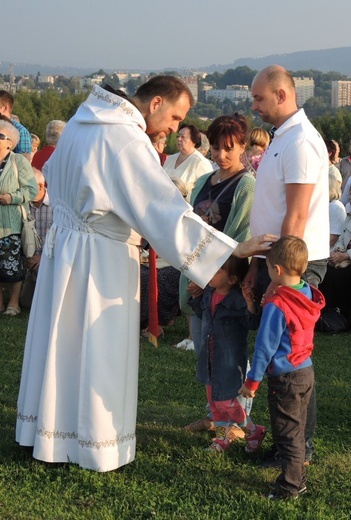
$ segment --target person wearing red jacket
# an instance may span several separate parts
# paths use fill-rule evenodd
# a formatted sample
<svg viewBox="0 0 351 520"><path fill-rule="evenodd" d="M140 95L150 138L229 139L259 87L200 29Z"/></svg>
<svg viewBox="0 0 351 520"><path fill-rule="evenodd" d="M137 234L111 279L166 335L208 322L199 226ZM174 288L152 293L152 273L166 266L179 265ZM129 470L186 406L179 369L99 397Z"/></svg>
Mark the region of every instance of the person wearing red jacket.
<svg viewBox="0 0 351 520"><path fill-rule="evenodd" d="M304 434L306 421L307 408L312 391L314 376L311 357L315 324L325 303L322 293L301 279L306 269L308 260L308 251L305 242L300 238L293 236L287 236L279 239L267 254L267 264L270 277L274 285L274 294L265 300L259 331L257 335L251 369L239 393L248 398L254 396L265 374L268 376L268 400L273 438L281 459L282 471L275 481L274 486L268 497L272 499L296 498L306 491L305 444Z"/></svg>

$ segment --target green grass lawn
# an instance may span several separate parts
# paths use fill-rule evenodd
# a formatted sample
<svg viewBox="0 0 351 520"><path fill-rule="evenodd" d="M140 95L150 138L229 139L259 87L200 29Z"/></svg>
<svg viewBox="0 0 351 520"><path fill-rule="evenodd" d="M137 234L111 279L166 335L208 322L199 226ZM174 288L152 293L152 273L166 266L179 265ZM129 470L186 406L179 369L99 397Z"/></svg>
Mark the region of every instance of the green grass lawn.
<svg viewBox="0 0 351 520"><path fill-rule="evenodd" d="M196 358L193 352L178 351L170 346L187 336L184 318L179 318L174 326L168 328L157 350L145 341L141 340L139 399L137 430L137 452L135 461L121 469L106 473L98 473L80 469L74 465L45 464L32 459L31 450L17 446L14 440L17 398L28 315L23 312L19 317L0 316L0 519L184 519L245 520L268 519L286 520L351 519L350 405L351 401L350 370L351 362L351 337L346 333L335 336L317 335L314 359L317 383L318 423L315 439L316 454L313 465L308 468L308 493L295 502L269 502L266 497L269 483L279 474L277 469L260 469L258 465L264 451L269 449L271 438L269 433L260 452L255 458L245 454L243 442L234 443L226 454L207 453L203 450L209 445L211 436L207 433L189 433L184 430L184 425L203 416L206 401L204 388L195 381ZM254 421L269 426L265 382L255 399L252 416ZM251 348L255 335L250 335Z"/></svg>

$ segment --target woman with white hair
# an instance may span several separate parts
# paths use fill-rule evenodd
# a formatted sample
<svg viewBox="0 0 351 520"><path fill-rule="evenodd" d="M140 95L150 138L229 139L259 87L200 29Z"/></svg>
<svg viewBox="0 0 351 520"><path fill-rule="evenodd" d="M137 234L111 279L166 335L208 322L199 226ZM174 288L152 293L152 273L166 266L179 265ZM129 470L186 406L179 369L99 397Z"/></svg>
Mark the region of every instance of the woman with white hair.
<svg viewBox="0 0 351 520"><path fill-rule="evenodd" d="M32 166L37 169L42 170L44 165L48 160L51 156L55 149L62 133L66 125L66 122L59 120L52 120L47 124L46 129L46 144L39 150L34 154L32 161Z"/></svg>
<svg viewBox="0 0 351 520"><path fill-rule="evenodd" d="M344 229L345 222L346 216L346 211L345 207L341 201L339 200L341 196L341 185L337 177L333 173L329 173L329 213L330 235L330 253L334 250L336 243Z"/></svg>
<svg viewBox="0 0 351 520"><path fill-rule="evenodd" d="M20 154L16 154L12 152L19 140L19 132L12 124L6 121L0 120L0 313L5 315L14 316L20 314L19 300L22 282L25 276L21 247L22 214L21 205L26 204L36 196L38 190L31 166L28 160ZM8 283L9 291L9 301L5 311L3 285Z"/></svg>

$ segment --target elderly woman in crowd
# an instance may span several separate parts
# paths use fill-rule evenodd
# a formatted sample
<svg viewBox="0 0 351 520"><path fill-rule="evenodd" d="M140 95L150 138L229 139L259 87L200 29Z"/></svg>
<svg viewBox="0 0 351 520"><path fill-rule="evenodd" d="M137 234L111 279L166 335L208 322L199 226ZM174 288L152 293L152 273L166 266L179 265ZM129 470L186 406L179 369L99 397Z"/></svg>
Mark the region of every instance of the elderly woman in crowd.
<svg viewBox="0 0 351 520"><path fill-rule="evenodd" d="M46 129L46 144L42 148L35 153L32 159L32 166L38 169L38 170L42 170L45 163L50 157L54 151L56 147L60 137L66 125L66 122L59 120L52 120L47 124Z"/></svg>
<svg viewBox="0 0 351 520"><path fill-rule="evenodd" d="M0 313L12 316L20 314L19 300L21 289L21 284L24 278L25 274L21 252L21 240L22 218L21 205L25 204L34 199L38 190L31 166L28 160L21 155L12 152L19 140L19 131L10 123L0 119ZM9 292L9 300L5 311L3 284L8 284Z"/></svg>
<svg viewBox="0 0 351 520"><path fill-rule="evenodd" d="M194 185L198 178L205 174L213 170L211 162L207 159L197 150L201 145L201 132L193 125L184 124L180 126L177 139L177 146L179 152L168 157L163 167L170 177L176 177L180 179L185 183L189 198Z"/></svg>
<svg viewBox="0 0 351 520"><path fill-rule="evenodd" d="M345 207L340 200L341 194L341 184L333 172L329 174L329 212L330 234L330 251L332 252L339 237L344 229L344 227L346 216L346 211Z"/></svg>
<svg viewBox="0 0 351 520"><path fill-rule="evenodd" d="M336 243L330 256L326 275L320 288L324 295L326 300L326 307L339 308L342 314L347 318L349 328L351 325L351 302L349 289L351 285L351 188L349 191L349 201L346 205L346 210L347 214L342 233Z"/></svg>
<svg viewBox="0 0 351 520"><path fill-rule="evenodd" d="M339 147L338 143L334 140L325 140L325 143L327 148L329 160L329 175L334 175L340 184L341 187L342 182L342 178L341 174L339 170L335 165L337 163L338 159ZM342 196L340 195L339 199Z"/></svg>

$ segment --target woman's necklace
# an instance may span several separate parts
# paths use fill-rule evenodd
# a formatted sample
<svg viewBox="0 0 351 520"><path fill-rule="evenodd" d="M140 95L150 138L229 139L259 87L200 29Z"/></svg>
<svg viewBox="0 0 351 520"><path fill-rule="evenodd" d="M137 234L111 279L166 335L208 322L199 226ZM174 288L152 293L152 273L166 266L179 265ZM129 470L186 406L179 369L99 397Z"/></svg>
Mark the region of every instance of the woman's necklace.
<svg viewBox="0 0 351 520"><path fill-rule="evenodd" d="M239 172L243 170L241 169L237 171L228 175L227 176L222 178L220 175L220 170L217 170L217 177L216 184L219 184L224 181L232 177L233 177L239 173Z"/></svg>

